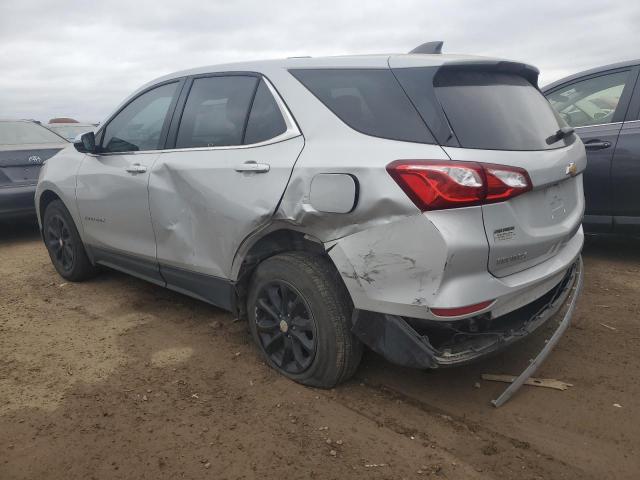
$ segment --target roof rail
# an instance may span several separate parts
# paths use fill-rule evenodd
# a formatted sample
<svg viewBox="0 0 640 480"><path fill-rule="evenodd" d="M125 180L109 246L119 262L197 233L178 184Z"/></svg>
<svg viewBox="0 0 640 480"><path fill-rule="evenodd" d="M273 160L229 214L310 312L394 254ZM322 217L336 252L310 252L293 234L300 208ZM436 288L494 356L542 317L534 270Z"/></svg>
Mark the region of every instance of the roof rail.
<svg viewBox="0 0 640 480"><path fill-rule="evenodd" d="M420 45L409 52L409 54L441 54L442 52L443 41L430 41L432 42L427 42Z"/></svg>

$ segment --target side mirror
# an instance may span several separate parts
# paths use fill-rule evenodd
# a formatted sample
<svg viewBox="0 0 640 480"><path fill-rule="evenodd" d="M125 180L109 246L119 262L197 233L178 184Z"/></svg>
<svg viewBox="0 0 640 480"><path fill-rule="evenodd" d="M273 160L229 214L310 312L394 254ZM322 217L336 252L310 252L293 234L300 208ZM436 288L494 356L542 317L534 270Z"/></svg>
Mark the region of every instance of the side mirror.
<svg viewBox="0 0 640 480"><path fill-rule="evenodd" d="M74 140L74 146L79 152L86 153L96 153L95 135L93 131L91 131L81 135Z"/></svg>

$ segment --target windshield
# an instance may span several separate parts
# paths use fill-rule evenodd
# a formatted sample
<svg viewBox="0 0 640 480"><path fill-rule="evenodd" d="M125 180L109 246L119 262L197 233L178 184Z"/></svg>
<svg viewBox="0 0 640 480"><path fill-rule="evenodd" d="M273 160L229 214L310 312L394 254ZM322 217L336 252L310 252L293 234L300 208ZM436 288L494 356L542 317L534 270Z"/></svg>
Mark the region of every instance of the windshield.
<svg viewBox="0 0 640 480"><path fill-rule="evenodd" d="M0 122L0 145L15 145L38 144L64 143L64 139L45 128L37 124L29 122L23 122L17 121L15 122Z"/></svg>
<svg viewBox="0 0 640 480"><path fill-rule="evenodd" d="M48 124L47 128L62 136L68 140L72 141L79 135L94 130L94 127L90 125L70 125L52 124Z"/></svg>

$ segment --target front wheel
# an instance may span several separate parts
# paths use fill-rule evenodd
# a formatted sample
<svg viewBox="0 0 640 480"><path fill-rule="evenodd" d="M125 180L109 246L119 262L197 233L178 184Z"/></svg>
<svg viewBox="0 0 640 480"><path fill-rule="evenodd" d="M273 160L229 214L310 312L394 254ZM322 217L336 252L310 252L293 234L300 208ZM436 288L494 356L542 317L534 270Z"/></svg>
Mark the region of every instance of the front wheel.
<svg viewBox="0 0 640 480"><path fill-rule="evenodd" d="M286 376L302 384L319 387L330 388L352 376L358 366L362 353L362 345L350 331L351 314L353 308L347 291L337 273L325 258L300 252L278 254L262 262L255 271L248 296L247 308L251 332L269 365Z"/></svg>
<svg viewBox="0 0 640 480"><path fill-rule="evenodd" d="M60 200L54 200L46 207L43 217L43 238L53 265L59 274L68 281L82 281L94 276L97 270L91 263L87 255L82 241L69 212Z"/></svg>

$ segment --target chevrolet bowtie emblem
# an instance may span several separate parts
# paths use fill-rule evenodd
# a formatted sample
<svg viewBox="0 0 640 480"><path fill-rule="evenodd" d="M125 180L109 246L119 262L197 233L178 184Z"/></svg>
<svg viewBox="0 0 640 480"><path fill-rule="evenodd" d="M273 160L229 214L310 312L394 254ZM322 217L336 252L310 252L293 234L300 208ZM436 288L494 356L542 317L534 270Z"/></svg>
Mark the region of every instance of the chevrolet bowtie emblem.
<svg viewBox="0 0 640 480"><path fill-rule="evenodd" d="M578 173L578 169L575 163L573 162L572 162L568 164L565 170L565 174L567 175L574 176Z"/></svg>

